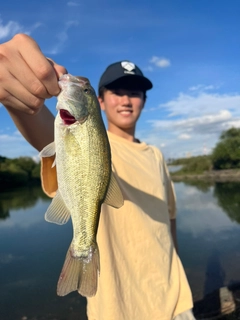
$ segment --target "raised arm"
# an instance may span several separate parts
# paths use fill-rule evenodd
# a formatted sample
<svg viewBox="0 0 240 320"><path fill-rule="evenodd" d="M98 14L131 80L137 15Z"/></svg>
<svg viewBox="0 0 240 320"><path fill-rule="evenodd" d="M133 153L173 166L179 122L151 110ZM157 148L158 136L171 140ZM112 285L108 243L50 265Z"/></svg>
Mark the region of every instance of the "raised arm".
<svg viewBox="0 0 240 320"><path fill-rule="evenodd" d="M47 144L51 143L54 139L54 117L47 107L44 104L40 109L38 113L31 115L18 110L13 108L6 107L9 113L15 124L25 139L35 148L40 152Z"/></svg>
<svg viewBox="0 0 240 320"><path fill-rule="evenodd" d="M58 80L61 75L67 72L65 68L56 64L52 60L45 58L36 42L29 36L22 34L18 34L9 41L0 45L0 102L5 106L16 125L27 141L33 145L36 149L40 150L47 144L53 140L53 116L50 112L44 105L45 99L58 95L60 91L58 84Z"/></svg>

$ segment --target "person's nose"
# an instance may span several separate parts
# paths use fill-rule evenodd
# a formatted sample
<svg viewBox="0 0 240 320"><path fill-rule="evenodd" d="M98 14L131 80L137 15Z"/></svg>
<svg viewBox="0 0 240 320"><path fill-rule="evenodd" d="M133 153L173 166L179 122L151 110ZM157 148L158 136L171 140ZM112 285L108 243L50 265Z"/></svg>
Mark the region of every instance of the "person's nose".
<svg viewBox="0 0 240 320"><path fill-rule="evenodd" d="M131 104L131 100L130 97L126 94L124 95L122 95L121 100L121 104L124 106L129 106L130 108Z"/></svg>

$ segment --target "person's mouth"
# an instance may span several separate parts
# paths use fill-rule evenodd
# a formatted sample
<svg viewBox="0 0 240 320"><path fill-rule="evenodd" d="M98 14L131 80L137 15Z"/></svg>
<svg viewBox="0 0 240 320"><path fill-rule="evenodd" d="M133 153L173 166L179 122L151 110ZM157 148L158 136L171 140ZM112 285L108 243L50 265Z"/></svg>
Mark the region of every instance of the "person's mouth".
<svg viewBox="0 0 240 320"><path fill-rule="evenodd" d="M128 110L130 109L126 110L122 110L118 111L120 114L127 115L132 113L132 110Z"/></svg>

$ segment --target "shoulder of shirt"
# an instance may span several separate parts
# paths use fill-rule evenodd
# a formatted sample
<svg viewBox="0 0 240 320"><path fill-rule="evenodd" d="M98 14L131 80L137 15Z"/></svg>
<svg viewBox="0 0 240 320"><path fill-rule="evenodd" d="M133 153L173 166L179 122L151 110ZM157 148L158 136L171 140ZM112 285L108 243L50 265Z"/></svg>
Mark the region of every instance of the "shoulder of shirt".
<svg viewBox="0 0 240 320"><path fill-rule="evenodd" d="M148 143L148 147L152 149L159 160L164 160L165 162L164 157L160 149L153 145L149 145Z"/></svg>

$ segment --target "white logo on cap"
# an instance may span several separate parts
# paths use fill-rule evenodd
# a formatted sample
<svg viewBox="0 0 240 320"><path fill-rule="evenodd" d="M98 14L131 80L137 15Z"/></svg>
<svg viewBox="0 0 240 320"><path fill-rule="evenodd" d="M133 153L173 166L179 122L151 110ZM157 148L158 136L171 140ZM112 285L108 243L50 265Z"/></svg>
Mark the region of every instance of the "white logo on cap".
<svg viewBox="0 0 240 320"><path fill-rule="evenodd" d="M124 62L121 62L121 66L125 69L124 73L136 74L135 73L133 70L135 69L135 64L131 62L126 61L122 61Z"/></svg>

